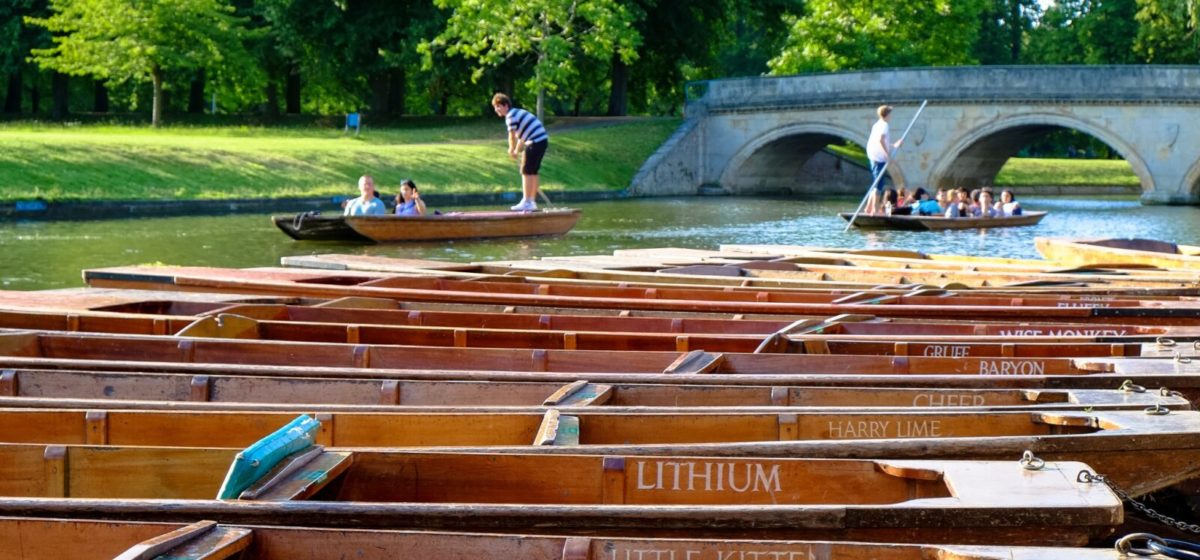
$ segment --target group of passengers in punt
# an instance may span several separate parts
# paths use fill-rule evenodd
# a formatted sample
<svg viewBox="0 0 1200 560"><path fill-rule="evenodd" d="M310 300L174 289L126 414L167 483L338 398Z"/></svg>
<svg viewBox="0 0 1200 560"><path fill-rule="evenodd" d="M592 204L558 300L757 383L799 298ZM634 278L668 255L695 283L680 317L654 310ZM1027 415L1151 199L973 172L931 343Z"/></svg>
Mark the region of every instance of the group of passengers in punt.
<svg viewBox="0 0 1200 560"><path fill-rule="evenodd" d="M369 175L365 175L359 178L358 184L360 196L343 202L343 215L348 216L385 215L389 213L385 204L376 189L373 177ZM411 179L403 179L400 184L400 191L394 198L394 214L401 216L424 216L426 212L425 204L420 198L418 187Z"/></svg>
<svg viewBox="0 0 1200 560"><path fill-rule="evenodd" d="M896 215L942 216L948 218L989 218L1018 216L1022 214L1022 210L1012 191L1007 189L1002 190L999 201L995 199L992 189L987 187L970 191L960 187L955 189L937 189L935 198L930 199L928 191L921 187L910 193L903 188L899 189L887 188L883 194L882 211L884 215Z"/></svg>

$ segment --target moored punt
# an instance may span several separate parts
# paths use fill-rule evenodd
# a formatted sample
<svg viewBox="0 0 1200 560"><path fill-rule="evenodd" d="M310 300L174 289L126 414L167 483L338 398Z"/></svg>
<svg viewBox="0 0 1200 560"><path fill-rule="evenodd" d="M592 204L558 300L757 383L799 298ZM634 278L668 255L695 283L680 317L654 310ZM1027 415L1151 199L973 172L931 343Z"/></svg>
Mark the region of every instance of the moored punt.
<svg viewBox="0 0 1200 560"><path fill-rule="evenodd" d="M1048 214L1043 211L1029 211L1017 216L948 218L941 216L905 216L859 215L855 216L850 213L841 213L838 215L849 222L853 217L853 225L863 229L926 230L969 229L979 229L1036 225Z"/></svg>
<svg viewBox="0 0 1200 560"><path fill-rule="evenodd" d="M375 368L434 369L582 373L762 374L814 374L831 375L854 374L962 374L990 376L1086 374L1098 372L1097 368L1081 369L1071 358L927 357L768 353L709 353L698 349L685 352L564 350L442 347L308 342L24 331L0 331L0 356L32 358L177 362ZM1158 360L1163 373L1176 370L1168 360Z"/></svg>
<svg viewBox="0 0 1200 560"><path fill-rule="evenodd" d="M481 558L511 558L525 560L754 560L918 560L932 558L953 558L957 560L1118 560L1125 558L1113 549L1090 548L852 543L825 541L792 541L665 539L482 534L216 524L200 522L195 524L34 518L0 518L0 542L21 542L21 546L0 547L0 560L41 560L49 558L70 558L74 560L109 560L125 552L142 552L154 544L169 543L159 554L172 558L195 558L204 553L221 554L241 552L240 560L318 560L346 556L361 560L392 560L405 555L443 560L477 560Z"/></svg>
<svg viewBox="0 0 1200 560"><path fill-rule="evenodd" d="M272 216L273 224L294 240L315 241L355 241L364 242L369 240L358 233L346 223L345 218L341 215L323 215L309 212L292 215Z"/></svg>
<svg viewBox="0 0 1200 560"><path fill-rule="evenodd" d="M1189 409L1189 402L1178 395L1118 390L1060 390L810 387L590 383L583 379L569 383L542 382L381 380L377 379L281 377L20 369L0 369L0 406L58 408L151 408L177 410L293 410L299 405L310 411L394 411L405 408L474 410L505 407L599 407L629 411L666 412L662 409L775 407L790 411L850 407L856 409L917 407L991 409L1143 409L1149 407Z"/></svg>
<svg viewBox="0 0 1200 560"><path fill-rule="evenodd" d="M574 227L582 215L582 210L563 208L529 212L484 211L478 212L454 212L442 214L421 216L354 216L345 218L346 224L361 236L376 242L402 242L557 235L565 234Z"/></svg>
<svg viewBox="0 0 1200 560"><path fill-rule="evenodd" d="M1146 239L1124 238L1090 239L1064 239L1035 237L1035 245L1039 253L1048 260L1071 266L1120 265L1149 267L1167 269L1200 269L1200 247L1181 245L1173 243Z"/></svg>
<svg viewBox="0 0 1200 560"><path fill-rule="evenodd" d="M888 261L866 261L861 264L842 263L839 257L784 257L774 261L741 261L722 257L718 264L681 267L662 265L656 272L610 270L562 257L548 257L535 261L508 261L475 263L471 268L444 271L445 263L422 263L380 256L328 254L284 257L280 260L285 267L421 275L473 280L512 280L520 278L547 284L602 285L619 284L628 287L651 287L667 285L675 287L719 286L734 290L770 289L802 292L818 290L873 290L900 293L913 290L914 282L943 286L955 283L983 292L1066 293L1118 294L1126 291L1131 296L1146 297L1198 295L1197 274L1172 271L1151 272L1100 269L1046 270L984 270L969 266L936 269L936 265L918 266Z"/></svg>
<svg viewBox="0 0 1200 560"><path fill-rule="evenodd" d="M94 287L176 289L187 291L258 293L282 296L337 298L345 296L392 298L407 300L516 305L546 305L562 307L605 307L634 310L691 311L755 314L760 313L781 313L803 315L872 314L881 316L979 320L1028 318L1044 322L1133 322L1152 325L1191 324L1200 316L1200 306L1183 302L1148 302L1114 299L1103 300L1006 297L988 297L951 301L933 296L912 296L902 304L896 296L862 293L823 303L774 302L772 292L739 292L683 290L670 293L672 297L701 299L660 299L669 293L652 290L604 288L610 297L591 295L547 295L539 286L503 283L488 287L469 282L406 278L375 278L361 275L345 276L275 269L265 270L211 269L187 267L126 267L85 271L85 279ZM395 283L410 286L420 283L422 287L393 287Z"/></svg>
<svg viewBox="0 0 1200 560"><path fill-rule="evenodd" d="M333 412L316 414L321 423L314 442L338 448L448 448L498 453L613 454L758 457L979 459L1000 460L1019 457L1028 449L1047 459L1085 461L1129 493L1137 496L1193 478L1200 470L1200 413L1187 411L1153 414L1142 411L1102 411L968 412L925 409L911 412L770 412L634 413L579 408L526 413ZM24 409L4 409L0 411L0 442L62 445L165 446L239 448L255 442L296 416L296 412Z"/></svg>
<svg viewBox="0 0 1200 560"><path fill-rule="evenodd" d="M284 460L298 463L290 472L282 465L232 487L233 474L221 481L237 450L185 448L104 448L3 445L8 474L0 482L0 515L181 521L220 519L233 523L369 528L445 529L623 536L710 538L822 538L880 541L1081 545L1109 534L1123 520L1120 500L1103 484L1077 482L1073 474L1091 467L1078 462L1048 462L1042 470L1025 470L1015 460L1003 462L632 457L618 456L446 454L379 451L302 450ZM218 493L239 498L214 500Z"/></svg>
<svg viewBox="0 0 1200 560"><path fill-rule="evenodd" d="M1078 336L1070 339L1025 337L997 342L987 338L970 340L943 338L925 342L903 334L904 343L867 340L842 340L835 335L822 334L810 340L801 335L812 332L828 332L851 318L809 319L782 326L778 331L762 333L680 334L676 332L617 332L533 329L470 328L435 326L395 326L379 316L423 322L423 314L389 312L362 313L373 315L374 323L312 322L297 320L259 320L235 313L240 310L270 316L283 309L258 306L244 306L231 311L201 318L89 313L65 313L0 310L0 329L35 329L122 334L152 334L190 337L476 348L486 348L687 352L696 348L714 352L764 352L920 356L1049 357L1142 356L1141 343L1094 343ZM328 313L323 309L315 313L297 313L315 318L353 320L354 313ZM731 324L729 331L756 326ZM588 328L587 319L575 322L575 326ZM488 324L487 317L475 317L476 322ZM500 315L495 322L503 322L510 317Z"/></svg>

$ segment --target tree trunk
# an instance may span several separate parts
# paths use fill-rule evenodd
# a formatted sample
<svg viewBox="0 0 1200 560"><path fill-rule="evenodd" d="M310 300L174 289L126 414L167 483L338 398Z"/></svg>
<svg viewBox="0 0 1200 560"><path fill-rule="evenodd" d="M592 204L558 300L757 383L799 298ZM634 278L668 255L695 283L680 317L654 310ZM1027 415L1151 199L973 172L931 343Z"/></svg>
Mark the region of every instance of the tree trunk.
<svg viewBox="0 0 1200 560"><path fill-rule="evenodd" d="M439 116L444 116L447 114L450 95L449 90L443 90L439 98L435 112Z"/></svg>
<svg viewBox="0 0 1200 560"><path fill-rule="evenodd" d="M617 53L614 52L612 61L610 78L611 84L611 88L607 114L609 116L626 116L628 108L628 84L629 72L628 67Z"/></svg>
<svg viewBox="0 0 1200 560"><path fill-rule="evenodd" d="M269 119L273 120L278 119L280 115L279 110L279 100L278 85L276 81L268 79L266 90L266 95L267 99L264 108L264 115Z"/></svg>
<svg viewBox="0 0 1200 560"><path fill-rule="evenodd" d="M292 68L288 73L285 86L285 94L286 112L289 114L300 114L301 110L301 92L302 86L300 74L298 68Z"/></svg>
<svg viewBox="0 0 1200 560"><path fill-rule="evenodd" d="M31 115L37 115L40 111L40 107L41 95L39 87L39 75L35 74L33 78L30 92L31 108Z"/></svg>
<svg viewBox="0 0 1200 560"><path fill-rule="evenodd" d="M152 70L153 93L152 112L152 126L158 129L161 125L162 112L164 99L162 70L156 66Z"/></svg>
<svg viewBox="0 0 1200 560"><path fill-rule="evenodd" d="M1016 64L1019 62L1021 52L1023 29L1022 23L1023 19L1021 15L1021 6L1022 2L1019 0L1010 0L1011 4L1011 11L1009 17L1010 45L1011 63Z"/></svg>
<svg viewBox="0 0 1200 560"><path fill-rule="evenodd" d="M94 84L94 88L93 111L96 113L109 113L109 98L108 91L103 81L96 80Z"/></svg>
<svg viewBox="0 0 1200 560"><path fill-rule="evenodd" d="M4 106L4 113L16 114L21 112L22 88L22 76L20 70L15 70L9 74L7 89Z"/></svg>
<svg viewBox="0 0 1200 560"><path fill-rule="evenodd" d="M371 99L368 108L368 112L373 115L377 115L382 116L390 113L388 104L389 96L388 92L389 78L386 71L377 71L370 76L368 80L371 91Z"/></svg>
<svg viewBox="0 0 1200 560"><path fill-rule="evenodd" d="M393 115L400 116L405 115L406 93L406 75L404 67L394 69L389 73L390 79L388 101L388 105Z"/></svg>
<svg viewBox="0 0 1200 560"><path fill-rule="evenodd" d="M188 114L203 114L205 106L205 70L199 70L191 82L187 110Z"/></svg>
<svg viewBox="0 0 1200 560"><path fill-rule="evenodd" d="M52 106L51 115L53 120L61 120L66 118L69 114L69 76L55 71L52 75Z"/></svg>

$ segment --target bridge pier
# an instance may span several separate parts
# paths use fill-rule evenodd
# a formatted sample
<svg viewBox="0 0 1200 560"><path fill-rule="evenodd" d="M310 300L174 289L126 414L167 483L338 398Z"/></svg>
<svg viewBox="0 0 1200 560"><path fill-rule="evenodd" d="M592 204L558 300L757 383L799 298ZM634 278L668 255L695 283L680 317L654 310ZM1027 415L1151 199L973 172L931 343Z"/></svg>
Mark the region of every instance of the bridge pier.
<svg viewBox="0 0 1200 560"><path fill-rule="evenodd" d="M685 195L714 190L736 194L773 193L816 194L863 192L870 182L861 167L837 163L823 148L847 140L863 146L875 117L875 108L884 101L897 107L892 120L893 138L899 138L922 98L931 100L889 171L895 184L910 187L974 187L992 185L1001 167L1021 149L1052 130L1064 128L1080 131L1104 142L1125 158L1140 182L1144 203L1200 204L1200 148L1200 114L1200 67L1132 66L974 67L887 70L772 78L720 80L691 85L702 92L689 99L685 124L646 162L631 184L631 191L643 195Z"/></svg>

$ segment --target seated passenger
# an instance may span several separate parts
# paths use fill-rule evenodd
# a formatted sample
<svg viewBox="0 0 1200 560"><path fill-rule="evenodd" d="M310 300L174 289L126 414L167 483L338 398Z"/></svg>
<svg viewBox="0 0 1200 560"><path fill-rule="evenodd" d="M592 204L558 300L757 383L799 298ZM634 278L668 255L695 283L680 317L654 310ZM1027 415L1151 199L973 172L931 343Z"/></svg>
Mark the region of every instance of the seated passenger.
<svg viewBox="0 0 1200 560"><path fill-rule="evenodd" d="M425 203L421 200L419 192L417 187L411 179L406 179L401 182L400 192L396 197L395 201L396 205L395 210L395 214L401 216L424 216L426 212Z"/></svg>
<svg viewBox="0 0 1200 560"><path fill-rule="evenodd" d="M344 214L346 216L387 215L386 207L384 203L378 196L375 190L373 177L364 174L359 180L358 184L361 196L351 200L345 205Z"/></svg>
<svg viewBox="0 0 1200 560"><path fill-rule="evenodd" d="M1000 200L993 205L997 212L996 216L1018 216L1022 214L1022 210L1019 202L1015 201L1015 197L1011 190L1006 189L1002 191Z"/></svg>
<svg viewBox="0 0 1200 560"><path fill-rule="evenodd" d="M917 214L927 216L940 215L943 211L940 204L944 196L944 189L939 189L937 193L937 200L931 200L928 195L927 191L922 188L918 188L915 193L917 198L915 205L915 210Z"/></svg>
<svg viewBox="0 0 1200 560"><path fill-rule="evenodd" d="M979 197L982 189L972 189L969 194L969 201L968 210L966 216L973 217L980 217L980 210Z"/></svg>
<svg viewBox="0 0 1200 560"><path fill-rule="evenodd" d="M911 215L912 208L901 203L900 196L896 190L888 188L884 194L884 209L886 215Z"/></svg>
<svg viewBox="0 0 1200 560"><path fill-rule="evenodd" d="M965 188L960 187L953 191L953 198L948 204L944 216L949 218L970 217L969 210L970 203L967 192Z"/></svg>
<svg viewBox="0 0 1200 560"><path fill-rule="evenodd" d="M998 216L993 204L994 202L991 189L986 187L981 190L979 195L978 212L977 216L988 218Z"/></svg>

